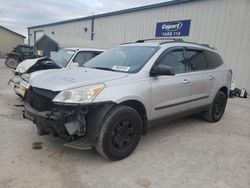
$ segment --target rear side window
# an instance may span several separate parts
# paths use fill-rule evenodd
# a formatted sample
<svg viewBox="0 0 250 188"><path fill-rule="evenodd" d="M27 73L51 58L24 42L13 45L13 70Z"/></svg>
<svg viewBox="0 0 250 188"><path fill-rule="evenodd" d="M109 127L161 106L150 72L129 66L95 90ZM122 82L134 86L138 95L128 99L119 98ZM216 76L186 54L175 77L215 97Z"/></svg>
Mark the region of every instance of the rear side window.
<svg viewBox="0 0 250 188"><path fill-rule="evenodd" d="M178 73L182 73L185 72L185 63L183 53L180 49L180 52L179 50L177 51L173 51L165 55L159 63L159 64L166 65L173 68L174 69L176 74Z"/></svg>
<svg viewBox="0 0 250 188"><path fill-rule="evenodd" d="M186 50L185 52L186 62L188 66L187 71L195 71L204 70L208 69L208 68L205 58L203 54L203 51L190 50Z"/></svg>
<svg viewBox="0 0 250 188"><path fill-rule="evenodd" d="M204 52L205 57L207 61L208 67L209 68L211 69L216 68L223 64L223 61L221 57L217 54L213 52L206 50Z"/></svg>

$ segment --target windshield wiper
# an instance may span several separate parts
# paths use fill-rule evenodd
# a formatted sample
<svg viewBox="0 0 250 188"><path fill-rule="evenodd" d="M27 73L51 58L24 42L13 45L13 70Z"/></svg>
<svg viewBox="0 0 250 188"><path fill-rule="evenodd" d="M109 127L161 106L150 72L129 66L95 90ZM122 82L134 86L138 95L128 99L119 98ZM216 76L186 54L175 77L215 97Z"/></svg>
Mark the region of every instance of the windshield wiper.
<svg viewBox="0 0 250 188"><path fill-rule="evenodd" d="M111 69L113 68L101 67L88 67L91 68L103 70L114 71L116 70Z"/></svg>

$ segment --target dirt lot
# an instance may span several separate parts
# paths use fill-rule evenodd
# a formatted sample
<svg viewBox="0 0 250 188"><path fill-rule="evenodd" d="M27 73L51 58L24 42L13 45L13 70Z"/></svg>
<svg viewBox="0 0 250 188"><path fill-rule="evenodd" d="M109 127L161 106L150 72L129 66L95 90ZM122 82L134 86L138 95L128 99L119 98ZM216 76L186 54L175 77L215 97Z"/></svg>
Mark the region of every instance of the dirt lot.
<svg viewBox="0 0 250 188"><path fill-rule="evenodd" d="M39 137L34 126L30 121L22 119L22 102L13 92L12 88L6 84L11 71L5 67L0 60L0 126L1 130L0 141L0 187L67 187L78 188L99 187L116 188L120 187L147 188L155 187L159 188L174 187L198 187L245 188L250 187L250 100L236 98L230 99L223 119L219 123L211 124L206 122L196 117L189 117L163 125L155 127L149 131L148 135L143 137L135 152L131 156L124 160L116 162L111 162L106 160L101 157L93 150L83 151L71 149L61 145L61 140L48 136ZM39 150L32 150L32 143L39 141L43 143L43 148Z"/></svg>

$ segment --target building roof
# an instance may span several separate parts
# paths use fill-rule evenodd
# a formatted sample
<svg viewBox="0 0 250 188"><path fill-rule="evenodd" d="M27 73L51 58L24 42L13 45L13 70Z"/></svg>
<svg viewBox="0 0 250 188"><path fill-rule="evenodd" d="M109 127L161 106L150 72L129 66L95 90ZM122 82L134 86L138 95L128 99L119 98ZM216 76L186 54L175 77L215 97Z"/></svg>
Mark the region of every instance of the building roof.
<svg viewBox="0 0 250 188"><path fill-rule="evenodd" d="M26 36L20 34L7 28L0 25L0 28L2 28L12 33L20 36L24 38L26 38Z"/></svg>
<svg viewBox="0 0 250 188"><path fill-rule="evenodd" d="M36 42L35 46L43 40L45 39L49 39L49 40L54 42L59 48L68 48L72 47L77 48L95 48L100 47L104 49L107 49L116 46L117 44L107 42L99 41L94 41L85 39L81 39L72 37L64 36L49 36L45 34Z"/></svg>
<svg viewBox="0 0 250 188"><path fill-rule="evenodd" d="M111 12L100 14L89 16L73 19L57 22L46 24L39 25L35 26L28 27L28 29L38 28L41 27L57 25L74 22L86 20L96 18L111 16L121 14L133 12L145 10L155 8L172 5L177 4L184 3L192 1L198 1L196 0L173 0L165 2L150 5L142 6L128 9Z"/></svg>

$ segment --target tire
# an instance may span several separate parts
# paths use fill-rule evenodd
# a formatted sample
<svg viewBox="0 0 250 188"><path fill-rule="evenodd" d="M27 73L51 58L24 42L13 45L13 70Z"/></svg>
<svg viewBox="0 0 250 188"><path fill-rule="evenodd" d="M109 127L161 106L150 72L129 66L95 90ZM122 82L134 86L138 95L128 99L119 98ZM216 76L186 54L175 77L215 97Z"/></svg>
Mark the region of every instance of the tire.
<svg viewBox="0 0 250 188"><path fill-rule="evenodd" d="M18 63L18 61L12 58L7 58L5 61L5 65L9 68L15 69L17 67Z"/></svg>
<svg viewBox="0 0 250 188"><path fill-rule="evenodd" d="M222 91L218 91L218 92L214 98L213 102L210 106L208 111L203 114L205 115L203 115L205 119L206 120L210 122L218 122L220 120L224 113L227 101L227 97Z"/></svg>
<svg viewBox="0 0 250 188"><path fill-rule="evenodd" d="M125 158L131 154L134 150L139 142L140 138L142 134L142 121L139 115L136 110L127 106L123 106L117 105L110 110L104 118L102 125L100 129L97 141L95 147L98 153L107 159L115 161Z"/></svg>

